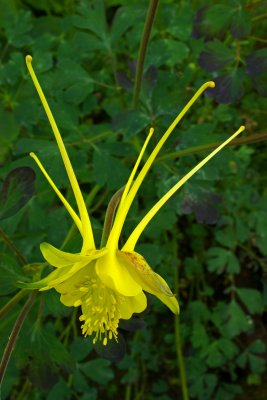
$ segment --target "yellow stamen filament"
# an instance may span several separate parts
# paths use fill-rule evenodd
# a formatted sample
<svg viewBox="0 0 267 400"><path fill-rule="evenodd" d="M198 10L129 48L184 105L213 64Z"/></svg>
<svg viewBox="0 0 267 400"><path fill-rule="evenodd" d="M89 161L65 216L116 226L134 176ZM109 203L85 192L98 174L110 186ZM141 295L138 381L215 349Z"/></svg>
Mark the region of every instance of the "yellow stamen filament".
<svg viewBox="0 0 267 400"><path fill-rule="evenodd" d="M79 210L82 226L84 242L83 244L83 248L95 248L94 238L90 221L89 217L83 197L78 183L69 158L66 149L50 108L47 102L41 87L33 69L32 64L32 58L29 54L26 57L26 63L33 82L38 93L43 106L49 121L57 142L60 153L66 169L67 174L69 178L77 204Z"/></svg>
<svg viewBox="0 0 267 400"><path fill-rule="evenodd" d="M126 242L122 249L124 251L133 251L138 240L140 236L148 224L155 215L160 209L170 198L177 190L181 187L200 169L224 147L238 135L244 131L245 127L241 126L234 134L223 143L219 146L188 173L180 180L159 200L150 210L140 222L134 230Z"/></svg>
<svg viewBox="0 0 267 400"><path fill-rule="evenodd" d="M82 235L83 235L81 220L80 219L68 202L59 190L46 171L44 167L37 156L32 152L31 151L30 155L34 160L45 177L50 185L53 189L67 210L71 216L77 227Z"/></svg>
<svg viewBox="0 0 267 400"><path fill-rule="evenodd" d="M186 113L203 92L208 88L212 88L215 87L215 83L213 81L209 81L201 86L195 94L178 115L166 131L147 160L128 193L128 194L124 201L123 206L116 216L113 227L110 234L107 244L108 247L115 249L118 247L118 242L124 222L128 213L132 203L136 195L138 190L155 159L165 142L173 131L174 129Z"/></svg>

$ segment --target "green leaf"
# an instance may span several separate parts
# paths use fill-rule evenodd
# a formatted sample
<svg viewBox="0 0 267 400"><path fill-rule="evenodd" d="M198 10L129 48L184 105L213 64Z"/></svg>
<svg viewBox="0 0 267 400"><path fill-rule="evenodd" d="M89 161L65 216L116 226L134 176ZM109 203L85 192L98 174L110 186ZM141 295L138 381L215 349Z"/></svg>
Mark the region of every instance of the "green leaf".
<svg viewBox="0 0 267 400"><path fill-rule="evenodd" d="M187 45L177 40L171 39L159 39L151 42L148 51L146 59L146 66L153 65L159 67L163 65L173 66L182 63L189 53L189 49Z"/></svg>
<svg viewBox="0 0 267 400"><path fill-rule="evenodd" d="M266 349L266 344L264 343L260 340L255 340L237 359L237 364L243 368L245 368L247 364L249 364L251 372L254 373L262 373L265 369L266 365L266 361L265 360L262 356L264 356ZM255 353L259 353L259 355L253 354Z"/></svg>
<svg viewBox="0 0 267 400"><path fill-rule="evenodd" d="M212 37L221 35L230 25L234 9L233 6L226 4L214 4L207 7L202 13L200 20L198 23L199 27L198 28L203 36L208 37Z"/></svg>
<svg viewBox="0 0 267 400"><path fill-rule="evenodd" d="M194 321L204 321L210 318L210 311L205 303L201 301L191 301L189 305L190 314L191 314Z"/></svg>
<svg viewBox="0 0 267 400"><path fill-rule="evenodd" d="M32 28L32 17L29 11L20 10L14 14L5 21L4 20L5 29L9 44L15 47L20 47L28 45L32 42L32 37L28 34Z"/></svg>
<svg viewBox="0 0 267 400"><path fill-rule="evenodd" d="M191 340L192 345L196 348L209 348L209 343L210 339L206 332L205 326L201 323L195 323L193 326L193 327L190 340Z"/></svg>
<svg viewBox="0 0 267 400"><path fill-rule="evenodd" d="M192 398L207 399L211 399L213 396L214 391L218 382L218 378L215 374L209 373L202 373L197 376L193 378L195 379L191 382L190 389L190 393L192 397Z"/></svg>
<svg viewBox="0 0 267 400"><path fill-rule="evenodd" d="M236 55L234 50L229 48L222 42L214 38L214 40L208 44L204 52L201 53L199 59L199 65L204 69L209 72L220 70L230 63L236 60L235 59Z"/></svg>
<svg viewBox="0 0 267 400"><path fill-rule="evenodd" d="M157 16L157 21L161 24L160 28L170 33L173 37L182 41L183 42L187 41L191 36L193 20L193 11L190 3L185 2L179 4L173 3L166 5L158 10L159 14Z"/></svg>
<svg viewBox="0 0 267 400"><path fill-rule="evenodd" d="M254 353L264 353L266 350L266 343L259 339L257 339L249 345L249 351L253 352Z"/></svg>
<svg viewBox="0 0 267 400"><path fill-rule="evenodd" d="M90 390L89 387L89 383L87 379L78 368L76 368L73 374L72 384L75 389L79 392L86 393Z"/></svg>
<svg viewBox="0 0 267 400"><path fill-rule="evenodd" d="M223 248L217 247L211 247L207 252L207 263L209 271L214 272L218 274L220 274L225 270L230 273L234 274L238 274L240 271L240 265L238 260L234 253L231 251Z"/></svg>
<svg viewBox="0 0 267 400"><path fill-rule="evenodd" d="M67 400L70 399L71 394L69 388L69 387L65 381L61 378L52 388L47 396L47 400L54 400L63 399Z"/></svg>
<svg viewBox="0 0 267 400"><path fill-rule="evenodd" d="M23 280L25 280L25 277L22 272L21 266L18 265L17 260L13 258L13 257L6 253L0 253L0 274L1 278L0 283L0 292L1 296L2 296L9 293L14 291L17 287L17 282Z"/></svg>
<svg viewBox="0 0 267 400"><path fill-rule="evenodd" d="M102 385L106 385L114 376L114 373L111 368L111 364L110 361L102 359L96 359L79 365L80 370L89 378L95 382Z"/></svg>
<svg viewBox="0 0 267 400"><path fill-rule="evenodd" d="M17 13L18 12L15 0L1 0L0 17L0 25L1 27L5 25L4 24L10 17L13 13L13 15Z"/></svg>
<svg viewBox="0 0 267 400"><path fill-rule="evenodd" d="M226 320L225 327L227 334L230 338L232 338L238 335L242 332L245 332L251 328L251 324L245 313L243 311L239 305L235 300L232 300L229 304L226 311L226 316L225 314Z"/></svg>
<svg viewBox="0 0 267 400"><path fill-rule="evenodd" d="M14 117L14 114L10 112L5 110L0 105L0 133L1 131L0 140L0 162L3 162L6 155L7 155L11 148L14 141L15 141L19 134L19 127Z"/></svg>
<svg viewBox="0 0 267 400"><path fill-rule="evenodd" d="M236 291L238 295L242 302L246 307L251 314L261 313L263 310L263 299L261 294L258 290L250 288L236 288Z"/></svg>
<svg viewBox="0 0 267 400"><path fill-rule="evenodd" d="M55 333L55 328L50 324L43 327L37 326L33 334L32 341L33 339L32 345L38 355L38 362L49 365L53 365L53 368L59 367L63 364L70 366L70 358L65 346L61 343L58 337Z"/></svg>
<svg viewBox="0 0 267 400"><path fill-rule="evenodd" d="M132 111L130 110L125 112L117 114L114 118L113 121L113 129L114 131L123 133L124 136L131 137L137 135L140 131L144 130L151 122L149 116L143 112L139 111Z"/></svg>
<svg viewBox="0 0 267 400"><path fill-rule="evenodd" d="M120 40L122 36L128 29L136 24L136 19L140 20L143 13L145 16L145 7L141 4L136 6L128 5L118 8L112 23L110 34L111 41L113 45ZM142 11L141 9L142 6Z"/></svg>
<svg viewBox="0 0 267 400"><path fill-rule="evenodd" d="M258 92L260 94L263 96L267 96L267 47L263 48L255 51L247 57L246 64L247 62L247 71L250 76L251 76L252 80L254 86Z"/></svg>
<svg viewBox="0 0 267 400"><path fill-rule="evenodd" d="M94 178L97 183L101 186L107 184L108 188L112 190L117 189L117 190L124 185L127 180L129 173L128 168L126 168L122 162L114 157L103 151L98 150L94 152L93 159L93 168Z"/></svg>
<svg viewBox="0 0 267 400"><path fill-rule="evenodd" d="M215 233L215 237L216 239L221 245L234 250L237 244L236 236L236 232L230 227L226 227L228 228L217 230Z"/></svg>
<svg viewBox="0 0 267 400"><path fill-rule="evenodd" d="M78 8L78 12L80 15L73 16L73 20L76 27L89 30L95 33L99 37L103 39L107 38L106 24L106 20L104 2L101 0L92 0L88 5L88 1L82 0Z"/></svg>
<svg viewBox="0 0 267 400"><path fill-rule="evenodd" d="M238 39L242 39L247 37L250 33L252 28L252 19L251 14L245 9L240 8L242 7L236 7L236 11L233 16L231 24L231 32L234 37Z"/></svg>
<svg viewBox="0 0 267 400"><path fill-rule="evenodd" d="M34 193L34 186L35 174L33 170L29 167L18 167L11 171L4 180L0 192L0 220L8 218L14 215L30 200Z"/></svg>
<svg viewBox="0 0 267 400"><path fill-rule="evenodd" d="M236 396L242 393L242 391L241 386L240 386L236 384L222 383L221 385L216 392L215 396L216 400L234 400L238 397Z"/></svg>
<svg viewBox="0 0 267 400"><path fill-rule="evenodd" d="M206 361L209 366L213 368L219 367L227 363L235 357L238 353L238 347L230 340L226 338L222 338L212 342L211 344L207 344L206 348L203 349L202 354L204 354L206 358Z"/></svg>
<svg viewBox="0 0 267 400"><path fill-rule="evenodd" d="M93 348L93 346L91 338L77 337L71 344L70 348L70 352L74 360L78 361L79 362L85 359L89 354Z"/></svg>
<svg viewBox="0 0 267 400"><path fill-rule="evenodd" d="M225 104L233 102L238 102L243 95L244 91L244 84L245 76L243 68L234 69L230 72L215 78L214 81L216 85L214 89L207 91L207 94L211 97L215 98L218 103L225 103Z"/></svg>

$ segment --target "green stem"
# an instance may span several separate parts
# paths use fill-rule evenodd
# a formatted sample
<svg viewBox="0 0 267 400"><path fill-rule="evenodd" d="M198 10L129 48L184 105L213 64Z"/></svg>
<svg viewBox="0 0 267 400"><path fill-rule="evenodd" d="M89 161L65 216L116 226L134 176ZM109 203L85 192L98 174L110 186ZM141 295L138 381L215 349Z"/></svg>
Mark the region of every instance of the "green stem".
<svg viewBox="0 0 267 400"><path fill-rule="evenodd" d="M222 145L223 141L219 141L213 143L197 146L192 147L187 149L169 153L162 156L155 160L155 162L158 162L182 157L187 155L199 153L208 150L218 147L221 143ZM235 139L226 146L231 146L246 144L249 144L258 142L263 141L267 139L267 133L262 133L264 134L257 134L251 135L247 137L236 139Z"/></svg>
<svg viewBox="0 0 267 400"><path fill-rule="evenodd" d="M0 366L0 387L2 384L3 380L6 369L11 356L15 346L15 344L25 319L29 312L34 302L35 297L37 291L34 291L29 297L17 318L13 328L3 355Z"/></svg>
<svg viewBox="0 0 267 400"><path fill-rule="evenodd" d="M4 317L13 306L17 304L20 300L22 298L29 292L28 289L22 289L7 303L0 309L0 319Z"/></svg>
<svg viewBox="0 0 267 400"><path fill-rule="evenodd" d="M260 15L259 15L252 18L252 22L258 21L262 19L265 19L267 17L267 13L265 13Z"/></svg>
<svg viewBox="0 0 267 400"><path fill-rule="evenodd" d="M26 397L27 399L26 395L29 390L31 386L31 383L27 377L25 381L25 382L21 390L16 399L17 400L24 400Z"/></svg>
<svg viewBox="0 0 267 400"><path fill-rule="evenodd" d="M158 4L158 0L150 0L150 3L147 14L142 38L139 49L135 79L134 85L133 102L133 108L136 108L138 103L141 88L142 80L144 65L145 57L150 36Z"/></svg>
<svg viewBox="0 0 267 400"><path fill-rule="evenodd" d="M267 43L267 39L262 38L254 36L249 36L248 39L251 40L249 39L253 40L263 43Z"/></svg>
<svg viewBox="0 0 267 400"><path fill-rule="evenodd" d="M108 205L105 217L101 241L101 246L99 247L103 248L106 245L112 226L116 210L122 196L125 186L124 186L116 192L111 199Z"/></svg>
<svg viewBox="0 0 267 400"><path fill-rule="evenodd" d="M182 397L183 400L189 400L188 390L187 385L187 381L186 372L184 364L184 360L182 350L182 341L180 329L180 317L179 315L175 315L175 340L177 359L181 385ZM178 297L179 285L179 273L180 263L177 257L177 245L175 242L175 259L177 260L177 264L175 267L175 291Z"/></svg>
<svg viewBox="0 0 267 400"><path fill-rule="evenodd" d="M24 257L17 248L11 240L1 228L0 229L0 237L9 247L17 257L20 262L22 266L26 265L27 263Z"/></svg>
<svg viewBox="0 0 267 400"><path fill-rule="evenodd" d="M125 392L125 400L130 400L131 398L131 385L129 384L127 384Z"/></svg>

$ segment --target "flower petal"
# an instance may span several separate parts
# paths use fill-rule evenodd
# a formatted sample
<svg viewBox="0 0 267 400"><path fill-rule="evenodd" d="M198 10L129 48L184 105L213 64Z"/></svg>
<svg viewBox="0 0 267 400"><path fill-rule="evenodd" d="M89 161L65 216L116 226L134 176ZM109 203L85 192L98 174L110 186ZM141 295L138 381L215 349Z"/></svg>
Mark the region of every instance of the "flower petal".
<svg viewBox="0 0 267 400"><path fill-rule="evenodd" d="M27 289L33 289L46 290L50 289L49 283L54 280L57 279L61 279L68 272L69 268L67 266L53 271L47 276L39 281L27 283L23 282L18 282L18 286Z"/></svg>
<svg viewBox="0 0 267 400"><path fill-rule="evenodd" d="M121 318L124 319L130 319L134 313L140 313L144 311L146 309L147 305L147 299L143 291L142 292L137 295L138 296L127 297L123 298L126 299L120 305L120 310Z"/></svg>
<svg viewBox="0 0 267 400"><path fill-rule="evenodd" d="M119 252L109 252L96 261L96 272L103 284L117 292L125 296L136 296L142 291L142 287L128 271L127 265L127 260L119 256Z"/></svg>
<svg viewBox="0 0 267 400"><path fill-rule="evenodd" d="M172 297L161 294L154 292L156 293L152 293L167 306L173 313L178 315L180 310L179 305L177 299L174 294ZM158 280L159 280L163 283L161 284L166 284L165 280L158 274L156 273Z"/></svg>
<svg viewBox="0 0 267 400"><path fill-rule="evenodd" d="M49 243L44 242L40 244L40 249L45 260L51 265L57 268L66 267L64 266L69 266L84 259L86 259L86 256L82 256L79 254L74 254L62 251L49 244Z"/></svg>
<svg viewBox="0 0 267 400"><path fill-rule="evenodd" d="M178 315L180 310L178 302L175 296L173 296L171 297L156 293L153 294L168 307L174 314Z"/></svg>
<svg viewBox="0 0 267 400"><path fill-rule="evenodd" d="M78 254L74 254L62 251L56 248L48 243L44 242L40 246L41 251L44 257L49 264L57 268L60 268L65 266L69 266L81 261L87 261L88 263L92 260L100 257L106 253L107 249L104 248L100 250L91 250L87 251L85 255Z"/></svg>
<svg viewBox="0 0 267 400"><path fill-rule="evenodd" d="M89 268L89 265L84 268L80 269L79 271L69 278L55 287L55 288L61 295L60 300L64 305L69 306L75 306L80 299L84 296L85 292L80 290L88 281L88 277L92 274L94 266L93 262Z"/></svg>
<svg viewBox="0 0 267 400"><path fill-rule="evenodd" d="M155 293L162 294L166 296L174 296L166 281L153 271L146 261L143 256L135 252L124 252L120 251L121 258L125 258L127 268L130 273L134 278L141 286L144 290L150 293L155 294Z"/></svg>
<svg viewBox="0 0 267 400"><path fill-rule="evenodd" d="M122 252L121 250L120 254L128 260L127 267L129 271L133 276L137 282L141 285L144 290L154 295L166 305L175 314L179 314L179 306L178 302L165 280L158 274L153 271L150 267L146 261L143 256L135 252Z"/></svg>
<svg viewBox="0 0 267 400"><path fill-rule="evenodd" d="M70 265L62 266L62 265L57 269L52 272L46 277L37 282L29 283L19 283L20 287L32 289L38 289L42 291L50 289L59 285L66 281L70 278L75 274L85 267L89 267L90 264L95 265L92 262L94 259L102 256L102 254L105 254L107 250L103 249L98 251L95 250L89 251L87 256L82 256L82 260L74 263ZM83 272L84 276L88 275L90 269L85 272ZM69 253L64 253L74 257L75 255Z"/></svg>

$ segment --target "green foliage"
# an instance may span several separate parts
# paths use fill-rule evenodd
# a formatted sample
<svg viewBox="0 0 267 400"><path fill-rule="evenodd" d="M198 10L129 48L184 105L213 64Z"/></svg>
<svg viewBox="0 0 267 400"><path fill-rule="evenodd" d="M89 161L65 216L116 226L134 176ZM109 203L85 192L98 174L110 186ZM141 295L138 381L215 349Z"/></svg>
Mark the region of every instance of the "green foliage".
<svg viewBox="0 0 267 400"><path fill-rule="evenodd" d="M246 144L227 148L202 169L157 215L141 238L138 248L154 269L165 277L180 299L180 338L171 313L159 302L153 299L145 315L120 324L120 347L113 343L104 350L92 345L91 338L82 338L78 309L63 306L56 291L39 292L23 327L7 370L1 393L3 399L65 400L127 399L168 400L180 397L181 383L177 361L177 345L182 345L190 399L199 400L246 400L259 400L266 397L266 318L267 296L266 274L267 236L266 145L266 70L267 60L266 39L266 12L264 3L235 0L181 2L162 0L159 5L148 48L140 98L137 109L132 109L132 103L136 63L148 2L117 0L67 0L61 1L3 0L0 9L0 157L1 169L0 214L1 223L0 262L0 345L3 352L11 330L26 297L12 307L5 308L18 292L18 281L29 281L50 268L44 264L38 247L43 240L72 252L79 251L80 239L66 212L28 155L30 151L36 152L50 175L71 204L75 204L60 157L43 110L27 73L24 56L32 53L34 66L61 132L85 197L99 244L106 207L113 194L124 185L151 124L156 129L145 158L182 107L205 80L215 80L216 86L198 101L171 136L148 175L131 210L122 235L122 243L148 209L182 176L203 158L208 145L222 141L242 123L247 126ZM34 175L32 170L36 171L35 192L33 187Z"/></svg>
<svg viewBox="0 0 267 400"><path fill-rule="evenodd" d="M205 7L199 9L198 15L194 27L194 32L197 37L204 37L206 41L205 49L201 53L199 57L199 65L208 72L214 72L215 82L218 84L216 89L211 95L220 103L225 103L238 102L244 93L244 88L249 78L255 90L263 96L267 95L267 86L266 70L265 66L267 62L266 51L266 47L258 48L258 43L266 43L260 39L262 27L259 27L259 38L256 36L252 36L253 22L260 18L261 4L257 4L254 11L249 12L246 2L238 0L234 2L229 1L219 2L217 5L212 2ZM254 16L254 13L258 14L257 9L259 10L259 15Z"/></svg>

